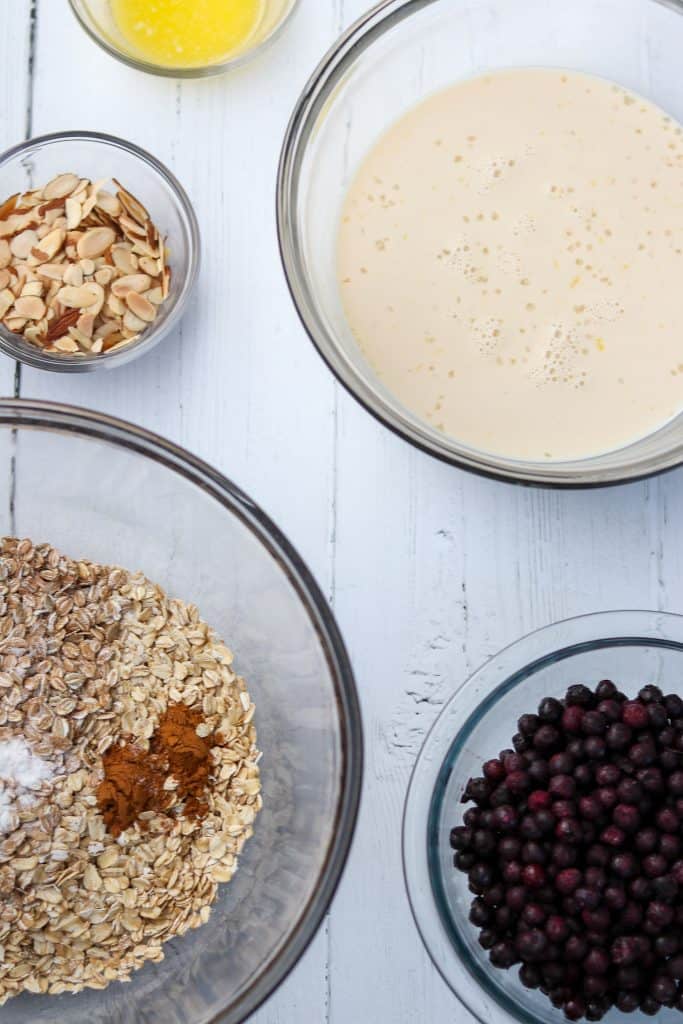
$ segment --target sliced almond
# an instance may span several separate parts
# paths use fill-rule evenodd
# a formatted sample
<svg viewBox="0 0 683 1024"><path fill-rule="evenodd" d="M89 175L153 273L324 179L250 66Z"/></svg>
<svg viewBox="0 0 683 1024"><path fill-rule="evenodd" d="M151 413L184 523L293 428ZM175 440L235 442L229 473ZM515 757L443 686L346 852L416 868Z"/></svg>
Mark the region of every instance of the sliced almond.
<svg viewBox="0 0 683 1024"><path fill-rule="evenodd" d="M39 281L28 281L21 290L21 297L34 296L42 297L44 290L44 284Z"/></svg>
<svg viewBox="0 0 683 1024"><path fill-rule="evenodd" d="M69 327L69 334L78 344L82 348L86 350L90 350L92 346L92 339L80 331L79 331L77 327Z"/></svg>
<svg viewBox="0 0 683 1024"><path fill-rule="evenodd" d="M39 320L44 316L46 309L45 305L41 298L34 296L19 297L15 303L13 312L17 315L33 321Z"/></svg>
<svg viewBox="0 0 683 1024"><path fill-rule="evenodd" d="M103 254L115 242L116 238L114 231L110 228L106 227L98 227L86 231L77 244L77 249L79 257L83 259L87 258L93 259Z"/></svg>
<svg viewBox="0 0 683 1024"><path fill-rule="evenodd" d="M142 256L139 261L139 266L140 270L152 277L156 277L160 274L161 270L157 259L146 256Z"/></svg>
<svg viewBox="0 0 683 1024"><path fill-rule="evenodd" d="M0 319L4 318L15 302L15 297L12 291L10 291L7 287L0 292Z"/></svg>
<svg viewBox="0 0 683 1024"><path fill-rule="evenodd" d="M75 264L71 264L67 268L64 274L63 280L66 285L70 285L76 287L80 287L83 283L84 276L81 267Z"/></svg>
<svg viewBox="0 0 683 1024"><path fill-rule="evenodd" d="M122 209L119 200L109 192L101 188L96 194L97 198L96 205L105 212L114 218L119 217Z"/></svg>
<svg viewBox="0 0 683 1024"><path fill-rule="evenodd" d="M22 331L27 322L27 318L23 317L10 316L4 321L7 328L14 333L18 333Z"/></svg>
<svg viewBox="0 0 683 1024"><path fill-rule="evenodd" d="M69 195L78 187L80 180L77 176L71 173L66 173L57 176L46 185L43 190L43 198L48 201L59 198L64 198Z"/></svg>
<svg viewBox="0 0 683 1024"><path fill-rule="evenodd" d="M57 198L42 204L38 208L38 215L46 221L49 217L51 222L64 211L65 202L63 198Z"/></svg>
<svg viewBox="0 0 683 1024"><path fill-rule="evenodd" d="M65 206L67 225L67 230L73 230L77 228L81 221L83 214L81 203L76 199L72 197L66 200Z"/></svg>
<svg viewBox="0 0 683 1024"><path fill-rule="evenodd" d="M51 342L67 333L70 326L74 326L79 318L79 314L78 310L69 310L51 323L46 336L46 341Z"/></svg>
<svg viewBox="0 0 683 1024"><path fill-rule="evenodd" d="M47 186L11 198L0 208L6 215L0 222L0 317L8 327L48 352L66 352L81 357L86 351L105 352L131 343L155 318L160 304L168 294L170 275L166 268L166 253L158 231L144 206L117 182L117 196L107 190L105 179L92 183L69 173L55 177Z"/></svg>
<svg viewBox="0 0 683 1024"><path fill-rule="evenodd" d="M89 313L81 315L77 321L76 326L81 333L85 335L88 339L92 338L95 321L95 317Z"/></svg>
<svg viewBox="0 0 683 1024"><path fill-rule="evenodd" d="M148 325L146 321L136 316L133 312L129 310L125 314L123 320L123 324L126 329L133 332L140 332L145 329Z"/></svg>
<svg viewBox="0 0 683 1024"><path fill-rule="evenodd" d="M138 238L147 239L147 232L146 228L135 220L123 214L118 221L125 233L137 240Z"/></svg>
<svg viewBox="0 0 683 1024"><path fill-rule="evenodd" d="M59 281L63 280L68 264L63 264L44 263L36 268L36 273L41 276L55 281Z"/></svg>
<svg viewBox="0 0 683 1024"><path fill-rule="evenodd" d="M65 239L65 232L62 228L56 227L40 241L39 250L47 257L42 262L50 262L63 246Z"/></svg>
<svg viewBox="0 0 683 1024"><path fill-rule="evenodd" d="M104 286L108 285L112 280L114 276L114 271L109 267L104 267L97 269L94 275L95 280L101 285Z"/></svg>
<svg viewBox="0 0 683 1024"><path fill-rule="evenodd" d="M98 300L98 295L94 292L92 284L86 284L79 287L69 286L63 286L57 294L57 298L65 307L73 309L86 309L95 305Z"/></svg>
<svg viewBox="0 0 683 1024"><path fill-rule="evenodd" d="M163 271L162 280L162 290L163 298L165 299L168 297L170 289L171 271L169 267L165 266Z"/></svg>
<svg viewBox="0 0 683 1024"><path fill-rule="evenodd" d="M134 274L122 276L112 284L112 293L120 298L126 298L127 294L131 291L140 293L148 290L151 284L151 278L145 274Z"/></svg>
<svg viewBox="0 0 683 1024"><path fill-rule="evenodd" d="M21 232L14 237L10 243L10 249L12 254L16 259L25 260L31 255L31 250L37 246L39 240L35 230L28 229Z"/></svg>
<svg viewBox="0 0 683 1024"><path fill-rule="evenodd" d="M0 205L0 220L5 220L12 214L16 207L21 193L17 193L11 196Z"/></svg>
<svg viewBox="0 0 683 1024"><path fill-rule="evenodd" d="M77 352L79 348L78 344L74 339L69 336L65 336L58 339L54 342L54 348L60 352L71 353Z"/></svg>
<svg viewBox="0 0 683 1024"><path fill-rule="evenodd" d="M124 316L127 308L125 304L125 300L119 298L111 292L107 297L105 309L114 317L120 318Z"/></svg>
<svg viewBox="0 0 683 1024"><path fill-rule="evenodd" d="M128 246L116 246L112 247L111 253L114 264L123 274L132 274L136 272L138 267L138 261L136 257Z"/></svg>
<svg viewBox="0 0 683 1024"><path fill-rule="evenodd" d="M143 205L115 179L113 179L118 189L117 196L121 204L134 219L140 224L144 224L150 217L149 213Z"/></svg>
<svg viewBox="0 0 683 1024"><path fill-rule="evenodd" d="M140 320L149 323L153 321L157 315L157 311L154 305L143 296L134 291L132 291L127 294L125 301L130 311Z"/></svg>

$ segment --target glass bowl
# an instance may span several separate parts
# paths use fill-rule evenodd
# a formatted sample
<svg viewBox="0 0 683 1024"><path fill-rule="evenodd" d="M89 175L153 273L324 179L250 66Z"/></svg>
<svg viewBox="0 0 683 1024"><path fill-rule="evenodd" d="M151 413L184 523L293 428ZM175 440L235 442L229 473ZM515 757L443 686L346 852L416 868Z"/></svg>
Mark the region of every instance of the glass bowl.
<svg viewBox="0 0 683 1024"><path fill-rule="evenodd" d="M637 478L677 465L683 460L683 419L681 415L652 434L621 449L585 459L563 462L531 462L507 458L470 448L433 428L405 408L380 382L364 358L348 326L340 300L336 271L336 229L344 198L360 161L388 127L426 96L458 80L493 69L520 66L556 66L606 77L644 95L683 122L683 77L680 73L680 56L683 51L683 4L678 0L534 0L489 0L485 5L463 0L384 0L356 22L323 59L303 91L286 133L279 170L277 202L281 253L292 296L305 327L317 349L344 386L385 425L416 446L450 463L500 478L550 485L595 485Z"/></svg>
<svg viewBox="0 0 683 1024"><path fill-rule="evenodd" d="M13 147L0 156L0 201L13 194L46 184L57 174L70 171L93 180L115 177L145 205L170 251L169 263L172 272L169 296L160 307L157 318L136 342L108 353L75 356L67 354L47 353L0 325L0 349L12 358L43 370L75 373L114 368L128 362L149 351L175 327L183 313L197 278L200 262L200 235L197 220L188 196L173 174L151 154L129 142L113 136L86 131L57 133L38 137Z"/></svg>
<svg viewBox="0 0 683 1024"><path fill-rule="evenodd" d="M646 683L655 683L668 692L679 692L683 665L683 616L647 611L622 611L596 614L564 621L533 633L502 651L459 687L444 708L425 741L410 782L403 821L403 855L406 884L415 921L429 953L445 981L481 1024L559 1024L565 1018L541 993L523 988L515 969L504 971L493 968L477 941L477 931L468 919L470 895L465 874L454 870L449 842L450 829L462 822L463 806L459 800L469 777L480 774L483 762L509 746L519 715L533 711L544 696L564 696L568 686L579 681L593 686L606 677L614 680L626 694L635 694ZM663 1022L679 1020L678 1010L662 1010L657 1018ZM627 1018L613 1009L604 1019L610 1024L619 1024ZM628 1019L640 1024L649 1018L637 1013Z"/></svg>
<svg viewBox="0 0 683 1024"><path fill-rule="evenodd" d="M0 400L0 460L6 487L0 509L0 533L48 540L67 554L140 569L169 592L195 603L234 651L237 670L247 678L256 706L255 719L262 759L263 806L232 883L222 886L209 923L167 945L164 962L138 970L128 984L115 983L105 990L50 997L23 995L6 1002L0 1014L4 1024L108 1024L133 1021L172 1024L238 1024L284 979L311 940L332 897L348 853L357 814L362 768L361 724L353 675L341 636L323 596L293 547L248 497L212 468L170 443L121 421L70 407L20 400Z"/></svg>
<svg viewBox="0 0 683 1024"><path fill-rule="evenodd" d="M248 39L245 45L224 58L208 64L183 67L170 66L151 62L138 52L124 36L118 26L113 14L110 0L69 0L71 8L81 26L93 40L112 56L138 70L162 76L181 78L205 77L219 74L246 62L275 40L297 6L300 0L263 0L263 13L254 34Z"/></svg>

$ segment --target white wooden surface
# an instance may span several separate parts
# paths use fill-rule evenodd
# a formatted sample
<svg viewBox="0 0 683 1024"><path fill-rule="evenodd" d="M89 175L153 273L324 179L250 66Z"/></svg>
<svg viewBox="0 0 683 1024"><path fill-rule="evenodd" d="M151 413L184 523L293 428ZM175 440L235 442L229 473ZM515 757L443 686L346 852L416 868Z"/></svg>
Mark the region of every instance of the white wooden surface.
<svg viewBox="0 0 683 1024"><path fill-rule="evenodd" d="M204 266L199 290L180 330L144 360L110 374L67 378L22 368L0 357L0 390L102 409L160 432L209 460L250 493L277 521L307 560L334 606L355 665L366 729L367 763L364 798L356 842L337 899L316 941L291 977L253 1019L253 1024L416 1024L469 1020L433 969L415 931L404 892L400 858L400 821L409 773L426 730L462 675L522 633L568 615L623 606L681 610L683 553L679 528L683 473L610 491L563 493L525 490L468 476L419 454L381 428L334 383L303 333L286 291L276 247L274 196L276 162L286 121L308 73L342 28L369 6L366 0L305 0L278 45L241 71L214 80L183 83L143 76L108 58L85 37L61 0L4 0L0 53L2 108L0 146L33 134L70 128L101 129L130 138L152 150L176 172L194 200L203 231Z"/></svg>

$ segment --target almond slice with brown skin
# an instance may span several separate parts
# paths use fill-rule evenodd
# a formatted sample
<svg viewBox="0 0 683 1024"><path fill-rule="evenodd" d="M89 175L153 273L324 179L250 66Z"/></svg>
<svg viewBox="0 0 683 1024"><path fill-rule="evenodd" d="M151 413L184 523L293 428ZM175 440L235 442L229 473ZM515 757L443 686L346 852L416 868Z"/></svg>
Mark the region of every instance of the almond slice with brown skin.
<svg viewBox="0 0 683 1024"><path fill-rule="evenodd" d="M0 207L0 220L6 220L14 211L17 205L18 200L20 196L20 193L16 193L4 201Z"/></svg>
<svg viewBox="0 0 683 1024"><path fill-rule="evenodd" d="M12 257L10 246L6 239L0 239L0 268L4 269L10 264Z"/></svg>
<svg viewBox="0 0 683 1024"><path fill-rule="evenodd" d="M15 302L15 297L13 292L6 287L0 294L0 319L4 318Z"/></svg>
<svg viewBox="0 0 683 1024"><path fill-rule="evenodd" d="M133 274L122 276L112 284L111 292L118 297L125 299L129 291L140 293L148 290L152 282L150 277L145 274Z"/></svg>
<svg viewBox="0 0 683 1024"><path fill-rule="evenodd" d="M25 260L31 255L32 248L36 247L38 243L38 236L34 230L28 229L21 232L14 237L10 243L10 249L12 254L16 259Z"/></svg>
<svg viewBox="0 0 683 1024"><path fill-rule="evenodd" d="M119 200L113 195L106 190L100 189L97 193L97 200L96 205L111 217L116 218L120 216L122 209Z"/></svg>
<svg viewBox="0 0 683 1024"><path fill-rule="evenodd" d="M80 316L76 324L78 330L89 339L92 338L95 322L95 318L91 313L87 313Z"/></svg>
<svg viewBox="0 0 683 1024"><path fill-rule="evenodd" d="M51 342L67 333L69 327L75 325L79 318L79 311L75 309L68 311L50 323L46 337L46 342Z"/></svg>
<svg viewBox="0 0 683 1024"><path fill-rule="evenodd" d="M69 173L65 173L54 178L43 188L43 198L48 201L58 198L64 198L68 196L78 187L80 180L75 174Z"/></svg>
<svg viewBox="0 0 683 1024"><path fill-rule="evenodd" d="M138 199L129 192L114 178L113 180L118 190L117 197L124 208L139 224L143 225L149 220L150 216L146 209Z"/></svg>
<svg viewBox="0 0 683 1024"><path fill-rule="evenodd" d="M87 230L79 240L77 244L77 251L80 258L83 259L87 258L94 259L100 256L106 252L116 240L115 232L111 228L105 227L98 227Z"/></svg>
<svg viewBox="0 0 683 1024"><path fill-rule="evenodd" d="M52 260L62 247L66 237L65 232L62 228L56 227L47 235L42 239L38 248L47 257L41 262L46 262Z"/></svg>
<svg viewBox="0 0 683 1024"><path fill-rule="evenodd" d="M151 323L156 317L157 313L157 309L151 302L135 291L130 291L126 297L126 303L130 311L140 320L147 323ZM130 328L140 330L140 327Z"/></svg>

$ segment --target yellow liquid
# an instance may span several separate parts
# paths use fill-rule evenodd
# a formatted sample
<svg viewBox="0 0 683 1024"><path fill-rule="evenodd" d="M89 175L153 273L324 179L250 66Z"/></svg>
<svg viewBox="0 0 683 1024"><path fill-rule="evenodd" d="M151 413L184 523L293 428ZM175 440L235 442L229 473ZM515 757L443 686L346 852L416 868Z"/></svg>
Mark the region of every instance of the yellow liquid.
<svg viewBox="0 0 683 1024"><path fill-rule="evenodd" d="M189 67L214 63L246 48L256 32L263 14L264 0L111 0L112 11L119 30L140 56L152 63L168 66Z"/></svg>

